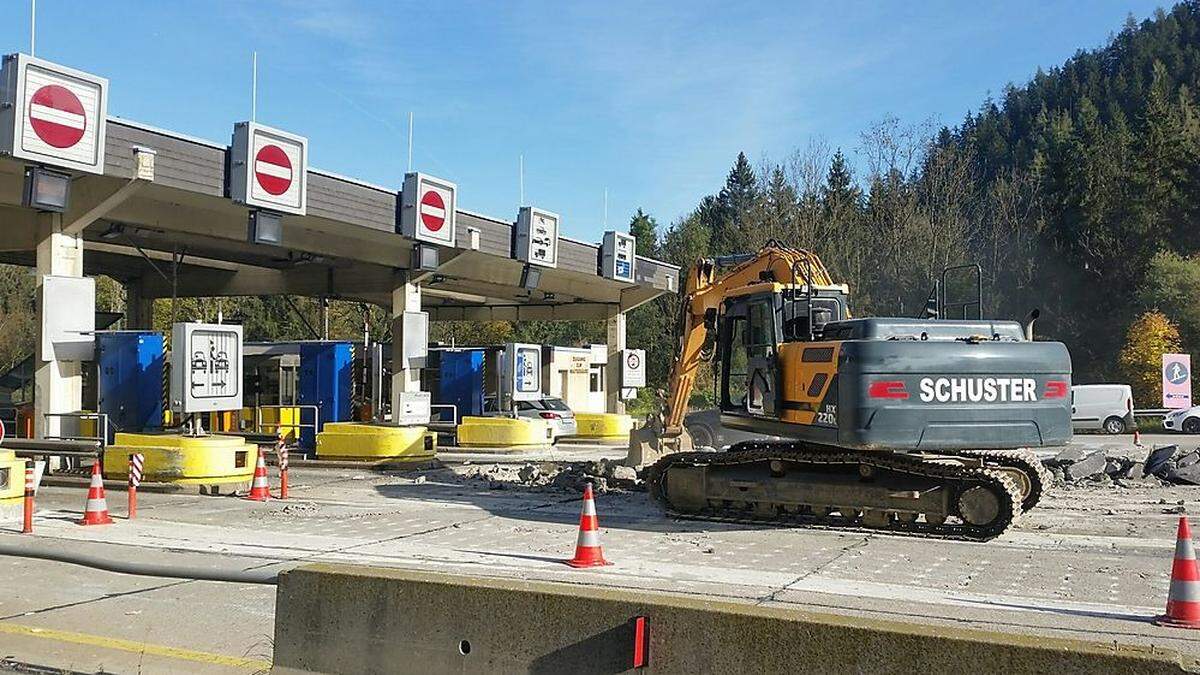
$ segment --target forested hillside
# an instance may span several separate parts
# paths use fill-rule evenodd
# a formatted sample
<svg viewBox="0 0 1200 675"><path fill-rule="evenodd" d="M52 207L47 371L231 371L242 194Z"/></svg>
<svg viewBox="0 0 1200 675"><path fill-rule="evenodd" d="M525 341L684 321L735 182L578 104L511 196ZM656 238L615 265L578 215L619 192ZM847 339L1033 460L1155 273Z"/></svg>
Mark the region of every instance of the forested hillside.
<svg viewBox="0 0 1200 675"><path fill-rule="evenodd" d="M1043 311L1038 334L1069 344L1078 382L1120 378L1117 357L1127 328L1139 313L1157 307L1180 326L1184 349L1200 351L1200 263L1192 257L1200 246L1200 2L1186 2L1137 25L1131 18L1104 49L1079 52L1061 67L1037 72L1027 84L1006 86L998 100L988 99L953 127L886 117L863 132L856 148L833 148L814 140L784 159L752 163L739 154L723 188L642 248L684 266L700 256L750 250L773 238L818 252L838 279L851 284L857 314L919 316L936 274L946 265L977 260L984 268L987 316L1019 319L1035 306ZM659 338L652 361L660 378L665 372L670 344ZM637 321L652 326L638 339L654 341L660 321ZM649 224L639 215L632 228L645 239ZM657 306L639 311L650 316L669 308Z"/></svg>
<svg viewBox="0 0 1200 675"><path fill-rule="evenodd" d="M687 267L699 257L755 249L771 238L818 252L836 278L851 285L856 315L919 315L936 275L947 265L976 260L984 269L986 316L1019 319L1036 306L1042 311L1038 335L1065 341L1072 351L1077 383L1129 378L1117 360L1129 326L1147 310L1158 309L1177 325L1183 349L1200 352L1200 102L1200 0L1191 0L1140 23L1129 20L1103 49L1079 52L1060 67L1038 72L1025 84L1009 85L954 125L887 116L887 101L879 101L880 117L852 147L835 148L818 139L802 139L787 157L749 160L739 153L723 187L701 200L690 214L663 227L640 209L630 223L641 253ZM311 298L222 300L226 320L245 321L249 339L306 339L319 330L317 302ZM435 324L433 338L461 343L521 340L571 344L605 339L599 322L496 324ZM28 271L0 267L0 368L32 350L32 278ZM650 380L655 387L664 383L672 350L678 298L661 298L637 309L629 326L630 344L650 349ZM376 338L386 331L387 317L381 309L334 302L331 336L359 340L366 322ZM181 319L215 318L217 303L188 299L176 307ZM98 303L100 309L121 310L120 287L105 281ZM157 303L156 327L167 328L168 302Z"/></svg>

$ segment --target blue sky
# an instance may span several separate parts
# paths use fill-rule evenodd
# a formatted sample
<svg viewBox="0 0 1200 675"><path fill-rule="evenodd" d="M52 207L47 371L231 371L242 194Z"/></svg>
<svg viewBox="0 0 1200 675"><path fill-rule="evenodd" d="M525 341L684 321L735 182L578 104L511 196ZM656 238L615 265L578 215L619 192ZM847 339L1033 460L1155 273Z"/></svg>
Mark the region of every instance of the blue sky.
<svg viewBox="0 0 1200 675"><path fill-rule="evenodd" d="M514 219L519 202L518 155L524 155L526 202L562 213L566 236L597 241L602 230L604 193L608 189L609 228L622 227L639 206L666 224L689 212L702 196L718 190L738 150L755 160L783 157L818 137L854 156L861 130L886 115L954 124L988 95L1067 59L1078 49L1101 46L1131 12L1140 21L1160 5L1139 0L956 2L577 2L406 3L383 0L38 0L37 55L111 79L110 114L225 143L235 122L250 117L251 51L259 52L258 121L310 137L311 165L383 185L398 186L406 169L408 113L415 113L414 168L458 182L461 208ZM0 50L28 52L28 0L1 0Z"/></svg>

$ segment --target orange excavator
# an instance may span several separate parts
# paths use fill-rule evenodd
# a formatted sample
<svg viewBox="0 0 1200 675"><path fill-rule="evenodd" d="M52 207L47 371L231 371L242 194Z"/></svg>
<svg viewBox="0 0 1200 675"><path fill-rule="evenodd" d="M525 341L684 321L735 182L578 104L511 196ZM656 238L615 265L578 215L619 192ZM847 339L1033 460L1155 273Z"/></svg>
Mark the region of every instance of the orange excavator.
<svg viewBox="0 0 1200 675"><path fill-rule="evenodd" d="M691 518L846 529L880 530L936 537L985 540L1000 534L1019 513L1037 504L1048 478L1029 448L1063 445L1070 439L1070 355L1060 342L1036 341L1019 322L982 319L982 286L977 265L957 268L975 271L976 295L963 303L949 300L945 272L934 291L930 318L852 318L849 287L836 283L816 254L771 242L756 253L699 260L689 273L681 308L679 340L662 409L631 435L628 465L646 468L649 491L673 514ZM683 422L702 361L711 359L722 426L784 438L741 442L722 451L695 451Z"/></svg>

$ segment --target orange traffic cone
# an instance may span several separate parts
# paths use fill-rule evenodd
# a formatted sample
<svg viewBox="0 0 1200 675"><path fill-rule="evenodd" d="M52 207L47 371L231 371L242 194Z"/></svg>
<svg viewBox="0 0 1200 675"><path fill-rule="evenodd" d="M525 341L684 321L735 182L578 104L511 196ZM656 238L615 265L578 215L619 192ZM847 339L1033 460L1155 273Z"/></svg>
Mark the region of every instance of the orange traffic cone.
<svg viewBox="0 0 1200 675"><path fill-rule="evenodd" d="M85 506L84 516L78 523L82 525L99 525L110 524L114 522L109 516L101 472L100 460L93 464L92 473Z"/></svg>
<svg viewBox="0 0 1200 675"><path fill-rule="evenodd" d="M268 501L270 497L264 453L261 447L259 448L257 461L251 489L246 499L258 501Z"/></svg>
<svg viewBox="0 0 1200 675"><path fill-rule="evenodd" d="M1185 628L1200 628L1200 572L1192 542L1189 524L1186 516L1181 516L1178 523L1177 543L1172 570L1171 582L1165 614L1155 619L1157 625Z"/></svg>
<svg viewBox="0 0 1200 675"><path fill-rule="evenodd" d="M598 522L591 482L585 486L575 557L565 563L576 568L603 566L613 564L605 560L599 538Z"/></svg>

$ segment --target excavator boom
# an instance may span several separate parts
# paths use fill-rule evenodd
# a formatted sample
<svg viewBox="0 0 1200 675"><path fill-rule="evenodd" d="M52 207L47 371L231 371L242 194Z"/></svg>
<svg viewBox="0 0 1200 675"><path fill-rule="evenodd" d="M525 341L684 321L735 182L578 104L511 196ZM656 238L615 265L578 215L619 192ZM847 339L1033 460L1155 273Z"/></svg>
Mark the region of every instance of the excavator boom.
<svg viewBox="0 0 1200 675"><path fill-rule="evenodd" d="M786 247L772 242L755 254L745 254L701 259L689 270L680 309L678 347L668 378L666 396L659 414L651 416L643 426L632 434L627 465L640 466L654 462L665 454L691 450L692 444L683 424L708 335L715 324L715 317L726 297L762 285L784 284L798 290L806 290L816 286L833 286L833 281L821 260L813 252Z"/></svg>

